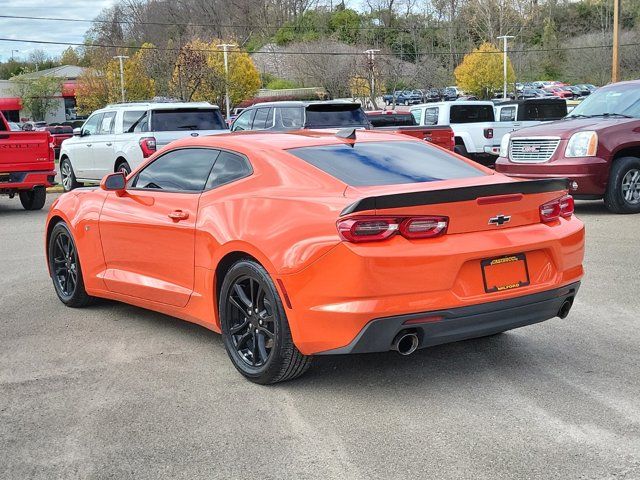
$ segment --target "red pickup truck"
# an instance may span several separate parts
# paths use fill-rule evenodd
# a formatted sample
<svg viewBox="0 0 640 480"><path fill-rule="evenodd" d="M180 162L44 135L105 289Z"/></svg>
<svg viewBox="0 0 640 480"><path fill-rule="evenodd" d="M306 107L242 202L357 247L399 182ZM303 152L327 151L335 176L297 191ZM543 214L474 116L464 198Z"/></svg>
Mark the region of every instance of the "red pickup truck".
<svg viewBox="0 0 640 480"><path fill-rule="evenodd" d="M598 89L573 110L567 117L558 121L518 130L503 137L500 149L500 156L496 162L496 171L511 176L521 178L540 178L565 177L569 178L573 196L579 199L603 199L607 208L614 213L640 213L640 80L612 84Z"/></svg>
<svg viewBox="0 0 640 480"><path fill-rule="evenodd" d="M408 135L429 142L446 149L453 151L455 146L455 137L452 128L448 125L418 126L412 114L408 113L398 113L394 111L367 111L366 114L374 130L380 130Z"/></svg>
<svg viewBox="0 0 640 480"><path fill-rule="evenodd" d="M54 154L51 135L48 131L33 131L27 132L11 131L4 116L0 113L0 194L7 195L12 199L17 193L23 206L27 210L37 210L43 208L46 198L46 188L55 185L55 175Z"/></svg>

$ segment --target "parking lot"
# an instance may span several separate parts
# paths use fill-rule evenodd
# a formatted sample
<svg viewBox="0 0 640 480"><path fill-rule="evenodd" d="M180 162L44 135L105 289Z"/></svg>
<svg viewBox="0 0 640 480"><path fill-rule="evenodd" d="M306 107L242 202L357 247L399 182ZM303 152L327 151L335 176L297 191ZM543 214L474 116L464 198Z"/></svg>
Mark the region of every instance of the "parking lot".
<svg viewBox="0 0 640 480"><path fill-rule="evenodd" d="M640 217L608 214L601 202L578 203L577 214L587 224L586 276L570 316L492 337L425 349L405 358L394 353L316 358L309 372L298 380L269 387L254 385L238 375L228 359L218 335L192 324L108 300L86 309L68 309L57 300L43 258L43 233L46 210L55 196L49 196L45 210L26 213L16 201L0 198L1 317L0 360L0 462L3 478L433 478L640 479L640 375L638 314L640 310L638 240Z"/></svg>

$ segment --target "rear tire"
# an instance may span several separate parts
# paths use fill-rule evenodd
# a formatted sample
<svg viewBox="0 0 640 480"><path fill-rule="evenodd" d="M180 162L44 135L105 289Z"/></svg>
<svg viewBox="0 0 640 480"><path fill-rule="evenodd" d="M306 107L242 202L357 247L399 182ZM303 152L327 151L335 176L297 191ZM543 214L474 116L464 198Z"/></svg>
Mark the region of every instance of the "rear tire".
<svg viewBox="0 0 640 480"><path fill-rule="evenodd" d="M42 209L46 201L46 191L45 187L41 186L36 186L32 190L19 192L19 197L22 205L25 210L38 210Z"/></svg>
<svg viewBox="0 0 640 480"><path fill-rule="evenodd" d="M605 205L607 209L614 213L621 214L629 214L640 213L640 158L634 157L622 157L615 160L611 168L607 188L604 199Z"/></svg>
<svg viewBox="0 0 640 480"><path fill-rule="evenodd" d="M123 160L118 163L116 167L115 172L123 172L127 177L131 172L131 168L127 161Z"/></svg>
<svg viewBox="0 0 640 480"><path fill-rule="evenodd" d="M458 154L467 158L470 158L465 146L463 145L465 144L456 144L454 147L454 152Z"/></svg>
<svg viewBox="0 0 640 480"><path fill-rule="evenodd" d="M309 368L312 357L304 355L294 345L286 316L285 310L275 286L267 272L261 265L251 260L242 260L235 263L226 274L220 291L219 308L223 341L228 355L236 369L250 381L260 384L271 384L293 379L301 375Z"/></svg>
<svg viewBox="0 0 640 480"><path fill-rule="evenodd" d="M63 222L59 222L54 227L49 237L48 252L49 268L56 293L61 301L68 307L79 308L88 305L94 301L94 297L89 296L85 290L79 257L74 239L67 225Z"/></svg>
<svg viewBox="0 0 640 480"><path fill-rule="evenodd" d="M63 157L60 163L60 173L62 181L63 188L66 193L76 188L84 186L82 183L77 182L74 170L69 159L67 157Z"/></svg>

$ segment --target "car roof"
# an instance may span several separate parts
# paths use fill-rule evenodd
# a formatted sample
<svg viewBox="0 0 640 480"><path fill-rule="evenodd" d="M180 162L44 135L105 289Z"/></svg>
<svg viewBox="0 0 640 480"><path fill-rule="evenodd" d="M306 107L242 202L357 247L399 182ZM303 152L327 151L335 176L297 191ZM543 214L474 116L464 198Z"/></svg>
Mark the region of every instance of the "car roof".
<svg viewBox="0 0 640 480"><path fill-rule="evenodd" d="M95 111L122 109L132 109L141 108L158 110L161 109L194 108L213 108L220 109L217 105L206 102L126 102L122 103L110 104L103 108Z"/></svg>
<svg viewBox="0 0 640 480"><path fill-rule="evenodd" d="M279 132L249 131L237 132L199 137L190 137L175 141L171 145L176 147L199 146L207 146L219 148L226 148L240 152L245 152L249 153L258 150L287 150L293 148L347 144L361 142L384 141L413 141L420 142L420 140L407 136L377 131L352 129L345 129L341 131L355 130L355 140L338 136L339 129L323 130L306 129L302 130Z"/></svg>
<svg viewBox="0 0 640 480"><path fill-rule="evenodd" d="M318 101L278 101L260 102L256 103L245 109L256 107L305 107L311 105L342 105L346 104L353 105L362 105L358 102L354 102L345 100L343 101L339 100L327 101L316 100Z"/></svg>

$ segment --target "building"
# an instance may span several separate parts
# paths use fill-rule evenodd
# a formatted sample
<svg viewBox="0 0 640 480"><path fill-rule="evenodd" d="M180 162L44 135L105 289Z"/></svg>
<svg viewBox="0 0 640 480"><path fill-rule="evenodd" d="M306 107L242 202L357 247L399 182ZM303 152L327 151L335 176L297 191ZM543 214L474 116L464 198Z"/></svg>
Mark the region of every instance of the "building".
<svg viewBox="0 0 640 480"><path fill-rule="evenodd" d="M24 79L30 79L47 76L61 79L61 90L59 94L55 96L57 103L56 108L46 116L45 121L49 123L59 123L77 119L76 108L76 88L78 79L85 69L82 67L66 65L21 75L19 78ZM16 89L13 80L0 80L0 110L9 121L18 122L30 120L29 116L29 112L24 111L22 107L22 99L16 96Z"/></svg>

